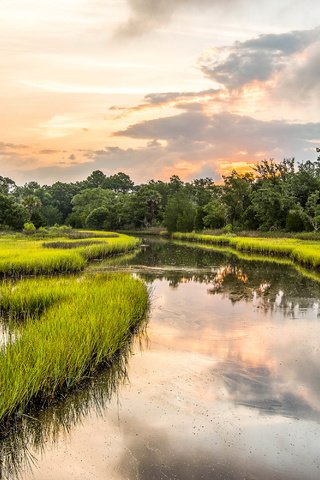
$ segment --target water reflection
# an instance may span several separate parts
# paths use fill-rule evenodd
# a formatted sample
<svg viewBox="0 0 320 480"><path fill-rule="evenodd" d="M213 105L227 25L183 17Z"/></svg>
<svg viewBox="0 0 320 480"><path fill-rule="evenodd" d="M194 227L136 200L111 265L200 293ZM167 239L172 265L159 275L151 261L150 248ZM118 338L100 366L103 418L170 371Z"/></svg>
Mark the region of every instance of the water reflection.
<svg viewBox="0 0 320 480"><path fill-rule="evenodd" d="M182 480L237 480L241 479L250 480L260 479L279 480L279 473L270 468L251 462L237 454L229 453L214 452L210 441L206 446L192 447L181 439L180 447L178 441L173 443L164 430L160 428L145 427L141 422L133 426L134 421L129 422L126 434L127 443L125 451L131 451L130 460L125 452L120 459L119 466L119 472L122 478L126 479L153 480L177 479ZM281 480L301 480L300 474L293 471L281 474ZM131 432L143 429L145 435L142 439L135 436Z"/></svg>
<svg viewBox="0 0 320 480"><path fill-rule="evenodd" d="M320 314L319 309L320 283L315 281L312 274L308 272L309 276L300 275L295 267L282 259L267 258L261 257L262 260L245 255L252 260L239 258L230 251L208 249L205 245L188 243L153 240L148 239L149 246L134 254L110 260L96 266L97 269L113 269L129 271L139 274L145 281L152 282L154 278L167 280L171 288L176 288L181 283L199 283L208 285L208 293L225 296L235 303L244 300L266 310L272 310L283 309L283 315L295 318L303 315L305 310L308 310L308 318L316 319ZM310 316L310 307L314 310Z"/></svg>
<svg viewBox="0 0 320 480"><path fill-rule="evenodd" d="M0 432L0 480L20 478L21 471L30 470L36 465L38 456L43 452L48 443L53 444L57 442L62 435L68 433L90 413L94 413L101 417L103 412L108 408L111 398L117 395L120 387L128 381L127 365L132 351L133 338L138 342L141 348L147 339L144 324L135 332L135 336L129 339L126 346L114 359L113 363L101 368L97 374L89 378L78 388L40 408L31 409L25 414L17 413L14 419Z"/></svg>

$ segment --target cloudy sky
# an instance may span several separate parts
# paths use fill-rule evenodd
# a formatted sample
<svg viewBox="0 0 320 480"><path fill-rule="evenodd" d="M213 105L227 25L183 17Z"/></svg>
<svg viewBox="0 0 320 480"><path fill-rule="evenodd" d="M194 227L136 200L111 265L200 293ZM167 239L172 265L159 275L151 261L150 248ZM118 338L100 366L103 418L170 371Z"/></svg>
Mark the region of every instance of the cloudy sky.
<svg viewBox="0 0 320 480"><path fill-rule="evenodd" d="M297 160L316 159L315 148L320 142L320 3L313 0L271 0L264 2L248 0L64 0L1 0L0 61L0 175L11 177L19 183L35 179L41 183L80 180L97 168L109 175L124 170L138 183L152 178L167 180L173 173L185 180L209 175L217 180L234 168L244 171L263 158L281 159L294 156Z"/></svg>

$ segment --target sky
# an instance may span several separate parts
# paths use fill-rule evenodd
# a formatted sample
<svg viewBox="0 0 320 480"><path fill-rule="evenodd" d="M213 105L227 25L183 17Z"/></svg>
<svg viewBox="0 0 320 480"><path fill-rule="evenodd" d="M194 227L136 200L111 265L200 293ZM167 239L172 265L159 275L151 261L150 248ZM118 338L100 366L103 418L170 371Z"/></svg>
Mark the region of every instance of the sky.
<svg viewBox="0 0 320 480"><path fill-rule="evenodd" d="M0 175L10 177L20 184L33 180L43 184L84 179L94 170L102 170L107 176L123 170L137 183L145 182L152 178L166 180L175 174L185 181L208 176L217 181L234 168L240 172L248 171L260 160L273 158L278 161L293 157L298 161L316 160L315 148L320 145L320 2L313 0L270 0L266 2L251 0L66 0L0 0L2 22L0 33Z"/></svg>

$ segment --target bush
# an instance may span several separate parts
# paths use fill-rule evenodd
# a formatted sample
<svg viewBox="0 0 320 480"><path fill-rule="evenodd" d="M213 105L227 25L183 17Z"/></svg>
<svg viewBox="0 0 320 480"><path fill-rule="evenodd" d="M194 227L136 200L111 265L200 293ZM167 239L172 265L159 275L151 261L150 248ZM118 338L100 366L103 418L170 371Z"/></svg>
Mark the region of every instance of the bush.
<svg viewBox="0 0 320 480"><path fill-rule="evenodd" d="M23 230L24 233L27 234L31 234L35 233L36 229L35 225L31 222L27 223L24 223Z"/></svg>

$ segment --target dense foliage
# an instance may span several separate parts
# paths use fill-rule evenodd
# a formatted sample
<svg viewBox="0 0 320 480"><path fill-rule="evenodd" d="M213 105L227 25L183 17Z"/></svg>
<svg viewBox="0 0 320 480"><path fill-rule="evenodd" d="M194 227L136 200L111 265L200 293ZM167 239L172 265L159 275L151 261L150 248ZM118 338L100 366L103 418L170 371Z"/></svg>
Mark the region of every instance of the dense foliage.
<svg viewBox="0 0 320 480"><path fill-rule="evenodd" d="M120 172L109 177L99 170L95 171L84 181L73 183L57 182L50 186L41 186L36 182L30 182L22 186L17 186L13 180L0 176L0 228L20 229L25 225L32 232L32 224L37 228L60 224L67 224L77 228L113 230L163 226L169 231L179 231L186 232L195 230L223 228L227 230L261 230L316 231L320 230L320 157L316 160L297 164L294 159L285 159L280 164L272 160L264 160L257 164L251 173L240 173L234 170L230 175L223 176L223 184L215 184L211 178L203 178L184 183L177 175L171 177L169 182L151 180L147 184L135 185L128 175Z"/></svg>

